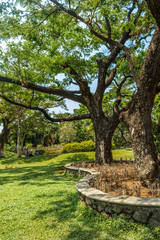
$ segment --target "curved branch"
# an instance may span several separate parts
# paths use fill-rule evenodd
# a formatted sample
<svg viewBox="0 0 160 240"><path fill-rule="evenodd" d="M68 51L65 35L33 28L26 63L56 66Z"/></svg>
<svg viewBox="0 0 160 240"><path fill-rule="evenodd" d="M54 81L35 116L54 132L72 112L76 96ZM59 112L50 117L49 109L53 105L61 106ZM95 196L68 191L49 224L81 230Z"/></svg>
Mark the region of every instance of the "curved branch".
<svg viewBox="0 0 160 240"><path fill-rule="evenodd" d="M79 94L81 92L77 91L71 91L63 89L55 89L48 87L39 86L39 85L28 82L26 82L16 81L11 78L6 77L2 76L0 76L0 82L4 82L18 85L24 87L24 88L33 90L44 93L54 95L61 96L61 97L69 99L83 104L83 100L81 96L75 94Z"/></svg>
<svg viewBox="0 0 160 240"><path fill-rule="evenodd" d="M76 82L79 86L82 91L82 92L86 90L86 87L88 87L88 85L87 81L83 80L80 75L76 72L76 70L67 63L65 63L64 65L63 63L63 68L69 68L70 70L70 74L71 76Z"/></svg>
<svg viewBox="0 0 160 240"><path fill-rule="evenodd" d="M118 114L122 111L124 111L124 108L120 110L119 111L119 106L121 102L122 98L121 100L121 90L124 83L126 82L127 78L131 77L133 76L127 75L129 76L125 76L124 79L120 82L121 83L117 85L117 99L114 104L114 112Z"/></svg>
<svg viewBox="0 0 160 240"><path fill-rule="evenodd" d="M105 82L105 90L109 85L110 87L110 83L111 84L113 80L115 75L116 75L117 65L112 71L109 76L107 80Z"/></svg>
<svg viewBox="0 0 160 240"><path fill-rule="evenodd" d="M49 115L45 109L38 107L27 106L27 105L20 103L14 101L1 94L0 93L0 98L1 98L10 103L11 104L21 107L28 109L39 111L43 113L46 118L52 122L57 122L72 121L77 120L88 119L92 118L90 116L90 114L84 114L72 116L66 117L57 118L53 118Z"/></svg>

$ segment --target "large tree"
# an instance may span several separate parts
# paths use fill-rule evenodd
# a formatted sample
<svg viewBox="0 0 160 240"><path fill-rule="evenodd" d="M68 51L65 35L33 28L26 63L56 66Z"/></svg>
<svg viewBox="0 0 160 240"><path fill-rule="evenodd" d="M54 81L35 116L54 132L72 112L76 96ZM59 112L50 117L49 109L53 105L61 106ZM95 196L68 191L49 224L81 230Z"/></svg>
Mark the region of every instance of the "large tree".
<svg viewBox="0 0 160 240"><path fill-rule="evenodd" d="M160 13L159 9L160 5L159 1L149 1L147 0L148 6L152 13L157 23L157 28L153 36L146 55L145 60L141 69L140 75L136 79L137 91L132 100L128 106L127 111L121 113L120 116L121 120L126 124L129 130L135 159L137 163L139 174L143 183L148 185L148 181L153 181L159 178L159 165L152 132L152 127L151 114L156 94L159 92L160 72Z"/></svg>
<svg viewBox="0 0 160 240"><path fill-rule="evenodd" d="M125 112L120 113L120 117L123 122L127 125L130 135L135 159L138 166L138 170L142 180L146 183L146 179L152 181L159 177L159 167L156 149L155 148L153 136L152 131L152 123L151 116L152 108L154 103L154 99L157 93L157 87L159 83L160 79L160 31L158 28L154 34L147 53L140 75L137 79L137 93L133 96L133 100L129 103L128 108Z"/></svg>
<svg viewBox="0 0 160 240"><path fill-rule="evenodd" d="M82 119L80 118L90 117L94 125L96 140L96 161L101 164L112 161L111 144L111 140L114 132L119 123L119 113L116 107L121 104L121 90L124 84L129 80L138 78L132 61L131 54L135 53L135 60L137 55L136 49L141 46L141 42L155 27L153 19L147 10L145 3L141 1L122 1L118 0L113 2L101 1L76 1L72 2L64 1L62 5L57 1L51 0L46 2L36 1L21 1L27 11L22 12L13 8L14 14L9 20L10 27L8 32L7 18L4 27L4 38L15 37L17 42L19 37L19 42L15 44L8 44L8 51L4 54L4 61L2 71L3 76L0 77L1 82L13 83L24 88L50 95L69 99L83 104L87 107L89 115L85 116L76 116L65 120ZM113 87L115 81L117 90L113 99L115 102L112 112L110 115L104 113L102 104L104 93L109 89ZM94 81L97 82L95 92L90 91L90 83ZM64 73L64 80L58 81L55 76L60 73ZM123 69L124 59L128 59L129 67ZM28 107L37 110L41 108L34 105L33 102ZM10 101L15 102L15 98L9 95ZM71 85L76 87L72 90L67 88ZM8 91L3 89L3 96ZM59 121L55 119L50 117L51 121ZM120 73L119 69L122 69L122 73ZM21 100L20 104L24 106Z"/></svg>

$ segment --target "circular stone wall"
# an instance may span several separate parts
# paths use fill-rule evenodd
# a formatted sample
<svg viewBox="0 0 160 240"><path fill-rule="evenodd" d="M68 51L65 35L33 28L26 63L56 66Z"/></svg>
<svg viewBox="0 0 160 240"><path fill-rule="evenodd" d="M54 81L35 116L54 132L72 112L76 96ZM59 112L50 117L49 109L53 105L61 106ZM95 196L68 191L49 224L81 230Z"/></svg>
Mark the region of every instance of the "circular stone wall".
<svg viewBox="0 0 160 240"><path fill-rule="evenodd" d="M160 226L160 198L150 198L138 197L122 195L113 195L108 193L104 193L96 189L89 186L89 181L93 178L100 174L96 171L92 171L89 169L73 167L70 163L65 166L66 172L75 174L81 176L86 176L77 183L76 188L79 194L80 199L85 205L90 207L104 216L110 216L115 217L119 215L125 218L129 219L134 222L138 222L150 225L150 226L155 227Z"/></svg>

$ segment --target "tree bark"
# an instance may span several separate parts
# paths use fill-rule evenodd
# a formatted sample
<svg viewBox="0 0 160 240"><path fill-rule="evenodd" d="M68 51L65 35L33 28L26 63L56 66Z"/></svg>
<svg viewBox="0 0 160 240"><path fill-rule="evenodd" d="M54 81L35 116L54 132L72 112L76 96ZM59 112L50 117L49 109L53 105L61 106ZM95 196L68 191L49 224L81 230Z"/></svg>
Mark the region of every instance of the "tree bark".
<svg viewBox="0 0 160 240"><path fill-rule="evenodd" d="M154 103L154 99L157 93L156 89L159 82L160 72L160 32L158 28L155 32L150 45L148 51L145 61L142 68L141 73L139 80L137 84L138 89L137 93L134 97L129 108L126 112L122 112L120 115L120 119L125 123L128 128L130 134L134 155L135 160L137 164L139 174L141 181L146 185L148 181L153 182L157 178L159 178L159 169L158 160L153 138L152 131L151 111Z"/></svg>
<svg viewBox="0 0 160 240"><path fill-rule="evenodd" d="M22 151L20 142L21 132L21 121L19 115L17 118L18 127L17 138L17 156L20 157L22 156Z"/></svg>
<svg viewBox="0 0 160 240"><path fill-rule="evenodd" d="M157 154L154 143L152 132L151 110L148 108L147 104L140 99L139 100L138 95L134 102L130 108L123 116L124 123L127 125L129 132L134 155L135 162L136 162L139 175L142 182L142 183L147 184L147 181L152 182L158 178L159 176L159 170Z"/></svg>
<svg viewBox="0 0 160 240"><path fill-rule="evenodd" d="M102 165L106 163L110 164L113 160L112 153L112 135L113 137L112 131L107 131L109 130L105 128L107 127L102 126L102 124L100 124L96 127L95 127L96 145L96 152L95 154L96 158L96 163ZM113 131L114 133L114 130Z"/></svg>
<svg viewBox="0 0 160 240"><path fill-rule="evenodd" d="M157 23L157 24L160 28L160 1L158 0L146 0L146 1L148 5L148 7L150 10Z"/></svg>
<svg viewBox="0 0 160 240"><path fill-rule="evenodd" d="M102 107L99 100L96 96L91 96L88 100L88 107L94 128L95 132L96 144L95 158L96 163L100 164L101 165L105 164L109 164L113 161L112 152L112 139L114 132L117 127L119 123L119 117L114 111L111 118L105 116L102 110Z"/></svg>

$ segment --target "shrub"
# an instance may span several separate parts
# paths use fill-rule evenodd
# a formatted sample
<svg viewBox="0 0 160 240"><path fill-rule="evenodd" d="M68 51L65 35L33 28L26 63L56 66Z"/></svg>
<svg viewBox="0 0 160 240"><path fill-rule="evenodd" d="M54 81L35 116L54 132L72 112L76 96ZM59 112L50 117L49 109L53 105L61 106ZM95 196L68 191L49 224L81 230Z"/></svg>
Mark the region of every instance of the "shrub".
<svg viewBox="0 0 160 240"><path fill-rule="evenodd" d="M54 154L59 154L60 152L60 150L56 149L47 149L49 150L45 149L44 152L45 150L45 155Z"/></svg>
<svg viewBox="0 0 160 240"><path fill-rule="evenodd" d="M44 155L45 151L43 150L38 150L39 154L40 155Z"/></svg>
<svg viewBox="0 0 160 240"><path fill-rule="evenodd" d="M84 141L80 143L76 142L72 143L69 143L62 147L64 148L61 149L61 153L68 153L81 152L85 152L94 151L95 149L95 143L93 141L89 140L90 141Z"/></svg>
<svg viewBox="0 0 160 240"><path fill-rule="evenodd" d="M32 143L28 143L27 142L26 147L31 148L33 147L33 144Z"/></svg>

